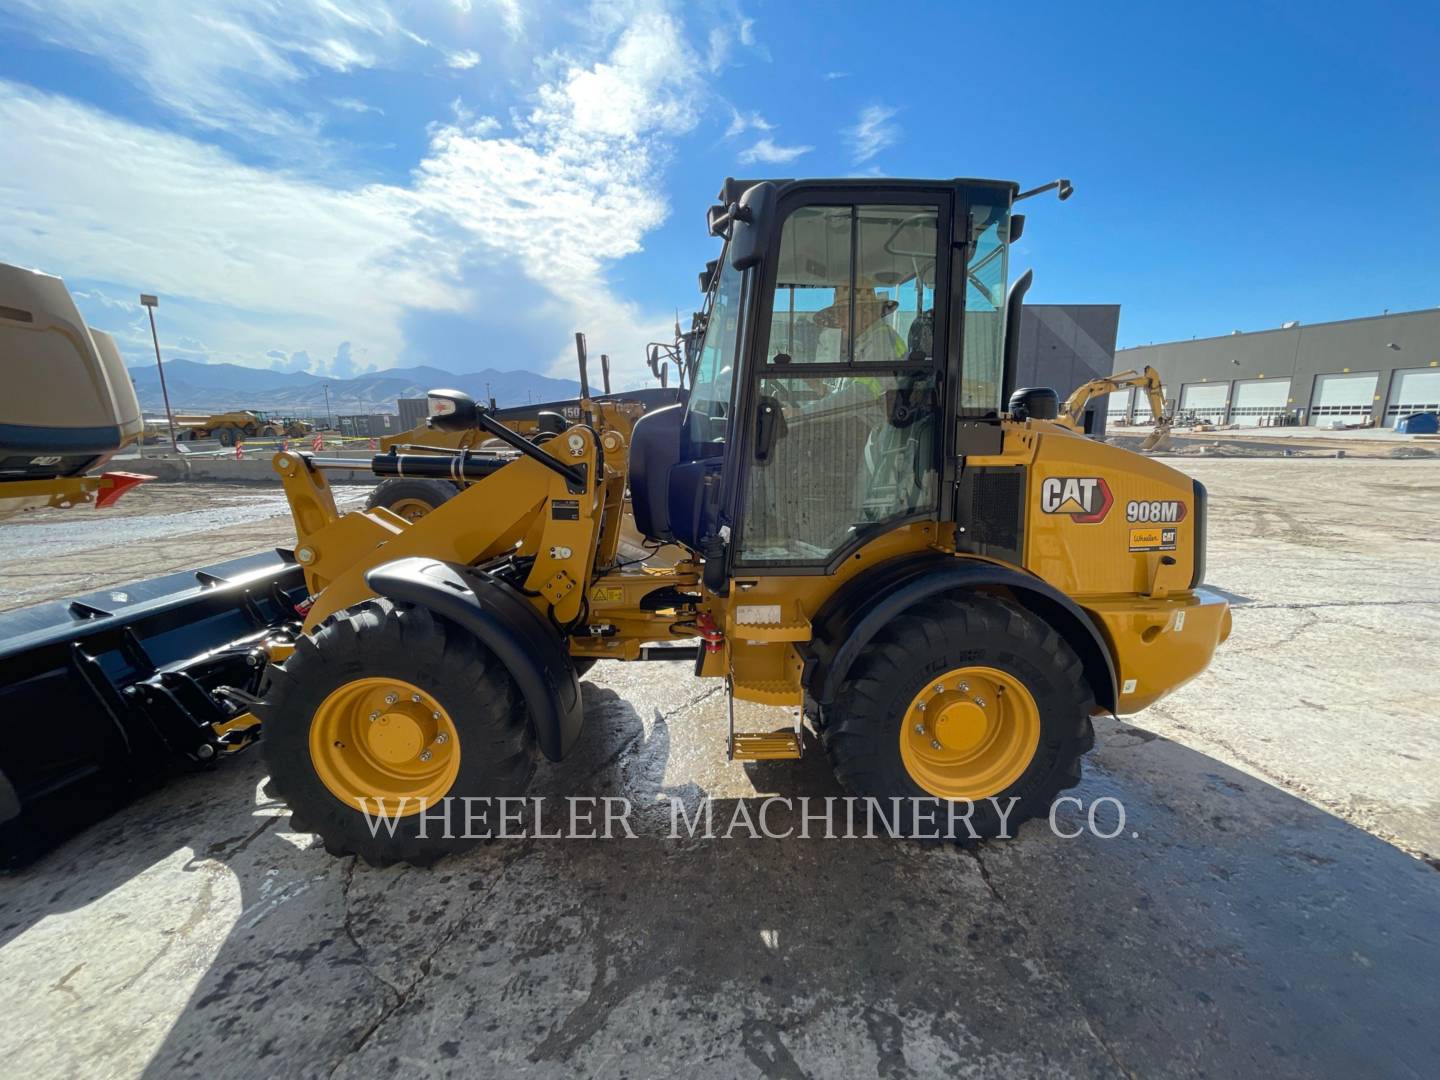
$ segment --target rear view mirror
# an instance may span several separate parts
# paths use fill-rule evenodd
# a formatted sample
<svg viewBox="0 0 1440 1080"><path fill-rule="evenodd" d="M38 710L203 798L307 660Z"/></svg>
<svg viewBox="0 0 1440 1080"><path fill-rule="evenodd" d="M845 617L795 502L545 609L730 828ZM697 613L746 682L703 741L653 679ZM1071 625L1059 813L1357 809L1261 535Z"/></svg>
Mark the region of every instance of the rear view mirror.
<svg viewBox="0 0 1440 1080"><path fill-rule="evenodd" d="M478 408L472 397L460 391L449 389L430 390L427 395L428 426L438 431L463 431L477 426Z"/></svg>
<svg viewBox="0 0 1440 1080"><path fill-rule="evenodd" d="M770 226L774 221L776 197L774 183L763 182L746 190L731 213L732 231L730 246L730 260L733 268L742 271L759 264L764 258Z"/></svg>

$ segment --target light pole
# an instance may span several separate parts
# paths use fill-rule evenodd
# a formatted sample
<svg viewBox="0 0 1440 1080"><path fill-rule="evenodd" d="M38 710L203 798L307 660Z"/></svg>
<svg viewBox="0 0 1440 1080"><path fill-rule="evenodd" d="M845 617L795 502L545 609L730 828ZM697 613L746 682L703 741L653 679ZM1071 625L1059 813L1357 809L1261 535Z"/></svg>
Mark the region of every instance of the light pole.
<svg viewBox="0 0 1440 1080"><path fill-rule="evenodd" d="M159 302L157 296L152 294L140 294L140 303L147 308L151 329L160 382L172 449L178 454L179 450L175 434L173 415L171 411L158 341L154 311Z"/></svg>
<svg viewBox="0 0 1440 1080"><path fill-rule="evenodd" d="M328 383L322 383L322 388L324 391L326 403L326 429L328 430L332 428L331 410L330 399L328 388Z"/></svg>

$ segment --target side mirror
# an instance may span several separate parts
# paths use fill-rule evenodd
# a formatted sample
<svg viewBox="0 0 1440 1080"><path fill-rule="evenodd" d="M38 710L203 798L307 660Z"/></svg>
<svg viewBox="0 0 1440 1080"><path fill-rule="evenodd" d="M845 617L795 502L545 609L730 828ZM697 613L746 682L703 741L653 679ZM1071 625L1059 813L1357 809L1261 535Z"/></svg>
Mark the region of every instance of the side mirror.
<svg viewBox="0 0 1440 1080"><path fill-rule="evenodd" d="M647 347L647 353L646 357L648 366L652 373L657 379L661 377L659 361L657 356L658 348L654 343Z"/></svg>
<svg viewBox="0 0 1440 1080"><path fill-rule="evenodd" d="M477 426L477 419L480 411L472 397L460 391L449 389L438 389L427 392L428 427L441 431L463 431Z"/></svg>
<svg viewBox="0 0 1440 1080"><path fill-rule="evenodd" d="M742 271L759 264L765 256L769 230L774 220L776 204L775 184L769 182L762 182L746 190L731 215L733 224L730 245L730 260L733 268Z"/></svg>

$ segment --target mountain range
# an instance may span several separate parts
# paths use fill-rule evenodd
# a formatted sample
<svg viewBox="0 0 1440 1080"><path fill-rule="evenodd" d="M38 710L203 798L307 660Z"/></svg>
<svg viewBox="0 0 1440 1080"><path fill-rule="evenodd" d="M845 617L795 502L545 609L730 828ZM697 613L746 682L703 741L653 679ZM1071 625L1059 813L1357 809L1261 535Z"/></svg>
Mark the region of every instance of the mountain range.
<svg viewBox="0 0 1440 1080"><path fill-rule="evenodd" d="M397 399L423 397L428 390L441 387L461 390L481 401L492 395L500 407L575 397L579 392L578 381L552 378L525 371L485 370L464 375L426 366L388 369L345 379L320 377L304 372L284 372L225 363L208 364L178 359L165 362L165 379L172 410L179 412L212 412L236 409L255 409L287 415L316 416L397 412ZM142 407L147 412L163 412L163 399L156 367L141 365L128 369Z"/></svg>

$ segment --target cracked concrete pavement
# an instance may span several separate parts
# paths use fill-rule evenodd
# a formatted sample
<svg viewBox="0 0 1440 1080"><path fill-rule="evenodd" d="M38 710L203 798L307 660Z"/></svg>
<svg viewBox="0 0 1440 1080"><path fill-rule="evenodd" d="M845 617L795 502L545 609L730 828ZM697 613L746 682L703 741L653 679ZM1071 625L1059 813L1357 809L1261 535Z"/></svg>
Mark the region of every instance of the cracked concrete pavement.
<svg viewBox="0 0 1440 1080"><path fill-rule="evenodd" d="M497 841L429 869L373 869L327 856L266 796L258 754L174 782L0 884L0 975L9 1008L0 1043L8 1073L32 1076L645 1076L700 1072L724 1076L1431 1076L1440 1044L1433 1008L1440 986L1440 875L1416 855L1436 854L1440 735L1434 720L1437 577L1428 511L1440 486L1440 463L1343 461L1183 461L1212 491L1210 581L1235 597L1235 633L1210 673L1140 717L1100 722L1079 799L1121 799L1127 820L1115 839L1063 839L1033 822L1014 841L970 849L887 840L669 840L671 795L692 809L710 795L720 823L740 799L838 794L818 746L799 763L725 764L723 697L679 665L599 665L586 682L587 730L573 758L538 772L534 795L628 795L637 839ZM1085 826L1086 814L1068 803L1056 815L1064 832Z"/></svg>

